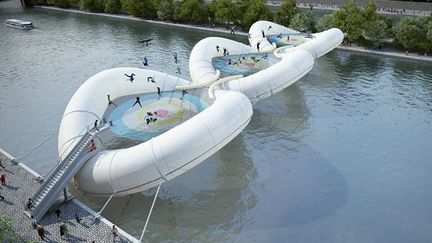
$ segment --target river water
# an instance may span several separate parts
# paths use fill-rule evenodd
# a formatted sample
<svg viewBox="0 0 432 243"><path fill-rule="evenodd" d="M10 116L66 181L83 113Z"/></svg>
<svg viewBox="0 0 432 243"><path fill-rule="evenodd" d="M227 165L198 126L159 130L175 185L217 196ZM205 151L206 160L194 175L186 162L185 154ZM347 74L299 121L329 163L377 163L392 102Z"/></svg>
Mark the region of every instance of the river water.
<svg viewBox="0 0 432 243"><path fill-rule="evenodd" d="M251 124L236 138L208 160L176 179L163 184L145 236L147 241L222 242L430 242L432 238L432 88L432 67L430 63L336 50L316 61L312 71L298 82L280 93L256 104ZM174 74L177 66L172 65L172 51L178 52L183 77L188 78L188 56L195 43L208 36L225 36L216 33L155 25L132 21L38 9L22 9L12 2L0 2L0 19L17 18L32 21L37 28L27 32L0 25L0 146L18 157L58 130L63 111L74 92L91 75L108 68L124 66L140 67L143 56L148 56L150 68ZM155 190L114 199L102 214L135 237L140 236ZM55 137L22 161L43 175L48 172L57 157ZM97 211L107 199L90 197L73 190L78 198ZM137 42L150 36L154 39L149 47ZM245 42L244 37L233 38Z"/></svg>

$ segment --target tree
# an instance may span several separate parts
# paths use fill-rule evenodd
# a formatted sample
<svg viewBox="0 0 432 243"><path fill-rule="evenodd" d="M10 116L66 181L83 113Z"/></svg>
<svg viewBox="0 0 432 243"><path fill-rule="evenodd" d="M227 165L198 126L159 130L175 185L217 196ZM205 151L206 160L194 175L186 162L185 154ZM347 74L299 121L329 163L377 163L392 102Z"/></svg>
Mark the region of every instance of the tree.
<svg viewBox="0 0 432 243"><path fill-rule="evenodd" d="M174 20L175 12L175 5L173 0L161 0L158 5L157 8L157 15L159 19L163 20L167 20L169 21Z"/></svg>
<svg viewBox="0 0 432 243"><path fill-rule="evenodd" d="M366 22L364 15L361 10L356 4L354 0L348 0L348 3L342 7L339 11L334 12L334 25L341 30L346 33L349 41L359 41L362 37L363 28Z"/></svg>
<svg viewBox="0 0 432 243"><path fill-rule="evenodd" d="M121 9L121 4L120 0L106 0L105 2L104 11L108 13L118 13Z"/></svg>
<svg viewBox="0 0 432 243"><path fill-rule="evenodd" d="M254 23L259 20L267 20L272 21L273 16L271 11L268 8L266 4L266 0L258 0L252 1L248 0L244 0L243 2L243 6L241 7L245 8L245 6L247 6L245 11L241 11L244 13L241 23L242 28L248 28Z"/></svg>
<svg viewBox="0 0 432 243"><path fill-rule="evenodd" d="M416 18L412 17L405 17L401 19L401 21L396 25L395 30L395 36L398 43L399 43L407 50L417 49L419 47L419 43L420 43L426 39L426 35L422 30L420 23Z"/></svg>
<svg viewBox="0 0 432 243"><path fill-rule="evenodd" d="M69 4L69 0L54 0L53 2L54 6L62 8L66 8L70 6Z"/></svg>
<svg viewBox="0 0 432 243"><path fill-rule="evenodd" d="M284 26L289 26L291 23L292 18L299 12L298 8L296 6L296 0L285 0L284 2L279 9L276 14L276 22Z"/></svg>
<svg viewBox="0 0 432 243"><path fill-rule="evenodd" d="M80 0L80 9L87 10L93 12L99 12L103 11L104 7L104 1L100 0Z"/></svg>
<svg viewBox="0 0 432 243"><path fill-rule="evenodd" d="M316 30L316 22L311 12L300 12L296 14L291 21L290 27L296 30L309 30L307 31L315 32Z"/></svg>
<svg viewBox="0 0 432 243"><path fill-rule="evenodd" d="M179 9L178 19L182 21L187 21L191 23L201 23L207 20L208 15L207 8L204 2L204 0L184 0L181 4L180 11Z"/></svg>
<svg viewBox="0 0 432 243"><path fill-rule="evenodd" d="M323 15L319 21L316 28L317 28L318 31L324 31L334 27L334 18L333 14L325 14L327 15Z"/></svg>
<svg viewBox="0 0 432 243"><path fill-rule="evenodd" d="M236 4L233 0L213 0L209 8L209 12L211 16L213 21L220 24L228 24L226 23L234 24L238 25L240 23L240 19L239 16L241 16L239 9Z"/></svg>
<svg viewBox="0 0 432 243"><path fill-rule="evenodd" d="M427 37L430 43L432 43L432 20L430 20L427 26Z"/></svg>
<svg viewBox="0 0 432 243"><path fill-rule="evenodd" d="M135 16L142 17L148 19L153 19L157 17L157 13L156 11L155 2L152 0L126 0L123 2L123 6L126 11L130 14L134 15Z"/></svg>
<svg viewBox="0 0 432 243"><path fill-rule="evenodd" d="M379 48L384 44L384 41L390 37L390 29L386 22L383 20L378 20L378 19L374 21L369 23L365 30L365 37L371 42L374 47Z"/></svg>
<svg viewBox="0 0 432 243"><path fill-rule="evenodd" d="M362 13L365 20L369 22L370 23L374 22L378 20L379 16L377 12L377 7L376 3L372 2L369 2L363 9Z"/></svg>

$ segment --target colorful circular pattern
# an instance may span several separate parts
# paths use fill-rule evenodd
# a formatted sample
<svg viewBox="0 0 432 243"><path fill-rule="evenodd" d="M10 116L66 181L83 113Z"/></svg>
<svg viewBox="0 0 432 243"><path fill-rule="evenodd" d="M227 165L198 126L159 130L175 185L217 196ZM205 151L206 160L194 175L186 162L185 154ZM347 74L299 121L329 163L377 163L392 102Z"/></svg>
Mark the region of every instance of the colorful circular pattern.
<svg viewBox="0 0 432 243"><path fill-rule="evenodd" d="M181 100L181 92L168 92L162 94L160 98L157 94L148 94L140 96L141 108L138 103L133 106L136 100L134 99L129 100L115 108L108 118L113 123L112 132L120 136L134 140L145 141L160 134L181 123L188 119L195 114L200 112L208 107L207 102L196 96L186 94Z"/></svg>

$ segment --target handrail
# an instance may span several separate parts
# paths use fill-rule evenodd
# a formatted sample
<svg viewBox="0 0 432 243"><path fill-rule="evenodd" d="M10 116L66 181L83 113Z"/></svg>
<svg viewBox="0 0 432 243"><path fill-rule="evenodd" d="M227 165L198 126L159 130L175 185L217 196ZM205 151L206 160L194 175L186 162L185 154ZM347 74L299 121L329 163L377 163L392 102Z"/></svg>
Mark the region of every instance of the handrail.
<svg viewBox="0 0 432 243"><path fill-rule="evenodd" d="M215 101L214 88L217 86L223 83L234 80L239 79L245 77L242 75L235 75L227 77L218 80L211 85L208 90L208 94L211 99Z"/></svg>
<svg viewBox="0 0 432 243"><path fill-rule="evenodd" d="M86 128L88 131L88 125L82 129L79 134L79 135L72 138L65 142L60 148L60 151L64 145L69 142L71 142L68 146L62 153L56 161L54 166L46 173L42 176L40 177L43 179L48 177L49 178L55 169L61 164L62 160L61 158L64 154L69 148L77 138L80 138L85 135L81 135L81 134Z"/></svg>
<svg viewBox="0 0 432 243"><path fill-rule="evenodd" d="M33 202L40 194L45 188L51 180L56 174L60 169L62 169L69 159L70 156L75 152L76 148L76 146L75 147L75 148L71 150L64 160L62 160L62 161L50 175L39 188L35 194L33 196L31 200ZM82 141L88 136L91 135L87 131L85 135L81 137L80 141L76 144L77 145Z"/></svg>
<svg viewBox="0 0 432 243"><path fill-rule="evenodd" d="M199 88L207 87L211 85L213 83L217 81L218 80L208 80L210 81L194 83L186 85L180 86L176 86L175 89L178 90L189 90ZM217 73L221 71L217 70L216 70Z"/></svg>

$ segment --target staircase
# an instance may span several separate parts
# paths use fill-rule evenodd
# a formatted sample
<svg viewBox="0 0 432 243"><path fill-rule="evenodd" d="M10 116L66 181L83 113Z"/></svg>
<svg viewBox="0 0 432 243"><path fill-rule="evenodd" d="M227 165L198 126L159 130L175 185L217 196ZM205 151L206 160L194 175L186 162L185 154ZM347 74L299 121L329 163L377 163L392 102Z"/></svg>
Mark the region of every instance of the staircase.
<svg viewBox="0 0 432 243"><path fill-rule="evenodd" d="M45 181L31 199L32 205L25 213L29 216L34 218L38 223L59 196L64 188L67 186L70 181L89 158L95 154L96 154L97 150L89 152L88 145L95 135L96 134L88 131L82 136L78 142L64 159L60 163Z"/></svg>

